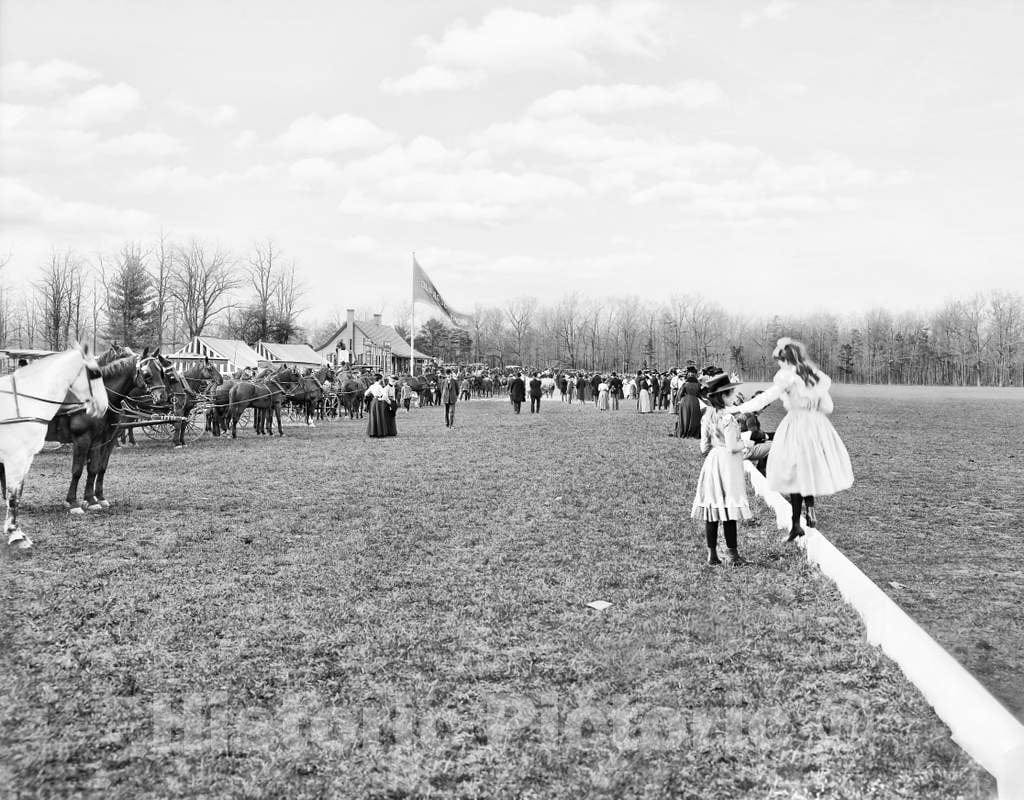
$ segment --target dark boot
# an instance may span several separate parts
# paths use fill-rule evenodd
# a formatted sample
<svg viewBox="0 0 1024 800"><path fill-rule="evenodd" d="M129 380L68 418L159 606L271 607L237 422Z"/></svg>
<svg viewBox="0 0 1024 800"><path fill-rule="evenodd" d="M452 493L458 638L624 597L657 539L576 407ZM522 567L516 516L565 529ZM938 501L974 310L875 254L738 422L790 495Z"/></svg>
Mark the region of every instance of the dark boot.
<svg viewBox="0 0 1024 800"><path fill-rule="evenodd" d="M727 548L726 563L730 566L740 566L748 563L738 553L737 548L731 547Z"/></svg>
<svg viewBox="0 0 1024 800"><path fill-rule="evenodd" d="M786 540L787 543L794 542L796 539L805 535L805 532L801 526L797 525L790 529L791 530Z"/></svg>
<svg viewBox="0 0 1024 800"><path fill-rule="evenodd" d="M712 547L708 547L707 566L714 566L721 565L721 561L718 556L717 552L717 548Z"/></svg>
<svg viewBox="0 0 1024 800"><path fill-rule="evenodd" d="M806 523L809 528L816 528L816 517L813 497L804 497L804 512Z"/></svg>

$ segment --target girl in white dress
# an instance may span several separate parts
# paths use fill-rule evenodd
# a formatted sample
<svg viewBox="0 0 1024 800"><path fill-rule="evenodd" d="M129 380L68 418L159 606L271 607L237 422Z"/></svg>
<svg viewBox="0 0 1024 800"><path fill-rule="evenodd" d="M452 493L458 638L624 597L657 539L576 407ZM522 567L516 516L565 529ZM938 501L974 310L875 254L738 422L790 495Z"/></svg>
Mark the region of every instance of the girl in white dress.
<svg viewBox="0 0 1024 800"><path fill-rule="evenodd" d="M604 410L609 410L609 385L606 380L602 379L598 386L597 408L599 411Z"/></svg>
<svg viewBox="0 0 1024 800"><path fill-rule="evenodd" d="M721 563L717 553L718 527L722 522L727 548L727 561L731 566L745 563L738 553L737 532L737 520L751 518L747 496L743 460L744 447L740 437L739 425L734 416L726 408L733 402L736 384L732 382L729 375L723 373L710 379L706 388L706 396L709 407L701 419L701 452L707 454L699 475L691 513L691 518L704 520L708 553L707 564L713 566Z"/></svg>
<svg viewBox="0 0 1024 800"><path fill-rule="evenodd" d="M816 527L815 498L834 494L852 486L854 478L849 455L841 439L828 418L834 408L829 392L832 380L808 358L806 348L802 343L786 337L779 340L773 355L780 366L770 389L746 402L729 410L738 413L757 412L781 397L787 413L776 430L767 464L767 481L770 488L789 496L792 507L792 522L788 542L805 534L799 523L802 506L809 527Z"/></svg>
<svg viewBox="0 0 1024 800"><path fill-rule="evenodd" d="M642 414L645 413L652 413L652 403L650 389L649 379L645 376L638 373L637 381L638 391L638 412Z"/></svg>

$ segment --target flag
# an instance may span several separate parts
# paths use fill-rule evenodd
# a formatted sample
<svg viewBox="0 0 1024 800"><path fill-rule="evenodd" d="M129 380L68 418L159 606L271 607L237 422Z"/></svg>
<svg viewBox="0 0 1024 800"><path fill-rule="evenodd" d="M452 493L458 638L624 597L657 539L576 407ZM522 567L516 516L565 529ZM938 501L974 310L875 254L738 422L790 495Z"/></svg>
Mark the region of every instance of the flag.
<svg viewBox="0 0 1024 800"><path fill-rule="evenodd" d="M454 311L445 301L432 281L414 257L413 270L414 276L413 301L421 300L430 303L439 309L455 326L465 328L472 327L474 321L471 316Z"/></svg>

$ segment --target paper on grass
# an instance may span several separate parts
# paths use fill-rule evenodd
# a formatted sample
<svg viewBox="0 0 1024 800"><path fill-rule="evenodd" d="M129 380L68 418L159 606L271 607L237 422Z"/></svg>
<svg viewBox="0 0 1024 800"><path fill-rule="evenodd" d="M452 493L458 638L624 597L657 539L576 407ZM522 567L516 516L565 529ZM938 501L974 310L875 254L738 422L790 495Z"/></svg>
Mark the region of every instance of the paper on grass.
<svg viewBox="0 0 1024 800"><path fill-rule="evenodd" d="M586 604L588 608L589 607L599 611L602 611L610 607L612 604L606 601L601 600L597 600Z"/></svg>

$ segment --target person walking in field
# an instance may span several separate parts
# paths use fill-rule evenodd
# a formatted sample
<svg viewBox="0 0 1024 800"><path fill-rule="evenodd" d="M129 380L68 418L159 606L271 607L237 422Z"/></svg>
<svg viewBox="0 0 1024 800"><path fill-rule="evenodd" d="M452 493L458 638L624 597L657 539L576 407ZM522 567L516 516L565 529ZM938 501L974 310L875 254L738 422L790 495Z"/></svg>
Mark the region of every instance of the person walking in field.
<svg viewBox="0 0 1024 800"><path fill-rule="evenodd" d="M608 411L610 406L609 399L609 384L602 378L598 385L597 400L597 407L598 411Z"/></svg>
<svg viewBox="0 0 1024 800"><path fill-rule="evenodd" d="M449 368L440 386L441 401L444 405L445 413L445 424L447 428L453 428L455 423L455 406L459 396L459 385Z"/></svg>
<svg viewBox="0 0 1024 800"><path fill-rule="evenodd" d="M701 389L695 368L688 368L678 390L677 405L677 435L681 438L699 438L701 426L701 412L699 400Z"/></svg>
<svg viewBox="0 0 1024 800"><path fill-rule="evenodd" d="M755 413L781 397L787 413L776 430L766 468L766 477L769 488L789 496L792 508L792 525L787 541L791 542L805 534L799 522L802 507L809 527L816 527L815 501L817 497L835 494L851 487L854 481L852 466L846 447L828 418L834 408L830 393L831 379L808 358L806 347L801 342L785 337L779 340L773 354L779 366L771 387L743 404L729 408L734 413Z"/></svg>
<svg viewBox="0 0 1024 800"><path fill-rule="evenodd" d="M526 392L524 376L520 372L509 384L509 396L515 413L520 415L522 403L525 401Z"/></svg>
<svg viewBox="0 0 1024 800"><path fill-rule="evenodd" d="M413 393L409 380L407 379L403 381L401 388L401 404L408 414L410 411Z"/></svg>
<svg viewBox="0 0 1024 800"><path fill-rule="evenodd" d="M709 406L701 421L701 452L707 456L700 471L690 517L705 521L707 564L713 566L721 564L717 551L719 523L723 528L727 551L726 562L734 567L746 562L738 553L737 522L752 517L747 497L743 460L745 448L740 436L739 423L727 408L733 401L737 383L732 382L729 375L721 374L713 378L706 387L706 398Z"/></svg>
<svg viewBox="0 0 1024 800"><path fill-rule="evenodd" d="M608 382L609 388L609 392L610 406L611 410L619 410L619 402L623 394L623 386L622 379L618 376L616 372L612 372Z"/></svg>
<svg viewBox="0 0 1024 800"><path fill-rule="evenodd" d="M530 412L540 414L540 405L542 394L542 383L536 371L529 382L531 405Z"/></svg>

